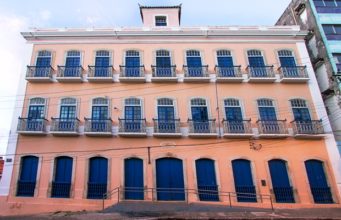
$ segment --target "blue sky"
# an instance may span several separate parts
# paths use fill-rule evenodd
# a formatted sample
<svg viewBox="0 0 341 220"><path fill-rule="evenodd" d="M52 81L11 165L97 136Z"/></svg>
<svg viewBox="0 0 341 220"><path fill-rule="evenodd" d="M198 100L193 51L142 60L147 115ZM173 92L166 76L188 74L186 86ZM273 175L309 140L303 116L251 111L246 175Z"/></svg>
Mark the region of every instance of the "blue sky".
<svg viewBox="0 0 341 220"><path fill-rule="evenodd" d="M18 94L19 77L24 74L26 65L30 63L31 47L25 43L20 34L20 31L25 31L35 27L51 28L56 27L101 27L140 26L141 22L138 5L138 3L145 5L176 5L182 3L182 26L247 25L273 25L290 2L290 0L240 0L236 1L228 0L141 0L59 0L52 1L46 0L0 0L0 27L2 31L0 38L0 62L1 66L0 79L0 153L4 153L8 136L12 142L13 136L8 134L10 127L16 98L22 99L23 92Z"/></svg>

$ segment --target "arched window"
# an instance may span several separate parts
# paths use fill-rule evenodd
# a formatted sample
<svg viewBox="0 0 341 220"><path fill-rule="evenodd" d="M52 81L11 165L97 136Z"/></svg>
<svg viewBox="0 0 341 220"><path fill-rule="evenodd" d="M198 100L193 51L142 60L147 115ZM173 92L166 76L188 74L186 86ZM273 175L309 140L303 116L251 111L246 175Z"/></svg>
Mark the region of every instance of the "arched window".
<svg viewBox="0 0 341 220"><path fill-rule="evenodd" d="M45 98L36 97L38 98L34 98L30 99L28 113L28 118L32 120L39 119L44 119L45 115L45 102L46 102Z"/></svg>
<svg viewBox="0 0 341 220"><path fill-rule="evenodd" d="M131 132L140 133L144 127L144 122L142 112L142 103L141 99L135 98L126 98L124 102L125 106L124 107L124 115L125 119L121 120L122 126L121 124L121 129L124 129L124 132Z"/></svg>
<svg viewBox="0 0 341 220"><path fill-rule="evenodd" d="M199 77L203 76L202 60L201 56L200 51L196 50L189 50L187 51L186 52L187 70L187 75L190 77Z"/></svg>
<svg viewBox="0 0 341 220"><path fill-rule="evenodd" d="M305 165L308 178L311 191L315 203L333 203L333 200L331 192L326 176L324 168L324 163L321 161L311 159L313 160L309 160L305 161Z"/></svg>
<svg viewBox="0 0 341 220"><path fill-rule="evenodd" d="M294 57L292 51L288 50L280 50L279 52L278 50L278 55L281 65L281 67L296 67L296 62Z"/></svg>
<svg viewBox="0 0 341 220"><path fill-rule="evenodd" d="M133 50L127 50L125 54L125 76L128 77L137 77L141 76L140 65L141 67L140 53L139 51Z"/></svg>
<svg viewBox="0 0 341 220"><path fill-rule="evenodd" d="M249 160L241 159L237 159L232 161L233 177L234 175L235 190L237 194L237 198L238 202L257 202L256 192L254 184L252 175L251 164Z"/></svg>
<svg viewBox="0 0 341 220"><path fill-rule="evenodd" d="M80 70L81 62L81 55L80 51L73 50L67 52L66 60L65 64L64 77L76 77L80 76L81 72Z"/></svg>
<svg viewBox="0 0 341 220"><path fill-rule="evenodd" d="M273 159L268 162L271 177L273 190L275 196L276 202L281 203L294 203L295 201L293 191L293 189L290 183L289 177L287 169L286 161L278 159Z"/></svg>
<svg viewBox="0 0 341 220"><path fill-rule="evenodd" d="M51 72L51 65L52 55L50 51L42 50L44 51L39 51L37 55L36 62L35 70L33 71L34 77L49 77Z"/></svg>
<svg viewBox="0 0 341 220"><path fill-rule="evenodd" d="M109 118L109 101L107 98L103 98L99 97L101 98L94 98L92 101L92 120L104 120Z"/></svg>
<svg viewBox="0 0 341 220"><path fill-rule="evenodd" d="M242 111L241 107L240 102L238 99L230 98L229 99L225 99L224 102L225 112L226 120L231 121L242 121L243 119Z"/></svg>
<svg viewBox="0 0 341 220"><path fill-rule="evenodd" d="M64 156L60 156L55 159L55 163L54 178L52 184L52 186L51 197L58 198L69 198L70 196L71 185L72 179L72 175L73 159L70 157Z"/></svg>
<svg viewBox="0 0 341 220"><path fill-rule="evenodd" d="M210 159L202 158L202 159L195 160L198 191L200 201L219 201L218 188L214 163L214 161Z"/></svg>
<svg viewBox="0 0 341 220"><path fill-rule="evenodd" d="M155 73L157 77L170 77L173 75L171 66L172 66L171 62L171 58L170 53L168 50L157 50L156 53L156 71Z"/></svg>
<svg viewBox="0 0 341 220"><path fill-rule="evenodd" d="M265 67L266 67L263 55L261 51L257 50L250 50L246 52L248 56L249 65L251 76L256 77L263 77L267 76L267 72Z"/></svg>
<svg viewBox="0 0 341 220"><path fill-rule="evenodd" d="M290 101L291 105L294 116L294 120L297 121L311 121L311 118L308 107L305 100L301 99L293 99L291 100Z"/></svg>
<svg viewBox="0 0 341 220"><path fill-rule="evenodd" d="M193 98L195 99L191 99L191 106L192 120L195 121L202 121L200 122L208 121L208 109L207 104L205 99L201 98Z"/></svg>
<svg viewBox="0 0 341 220"><path fill-rule="evenodd" d="M95 64L95 69L94 76L97 77L107 77L111 76L112 70L113 69L108 67L110 67L110 52L105 50L98 50L100 51L96 51Z"/></svg>
<svg viewBox="0 0 341 220"><path fill-rule="evenodd" d="M235 72L233 60L231 53L229 50L218 50L217 53L217 61L218 75L221 77L231 77L235 76Z"/></svg>
<svg viewBox="0 0 341 220"><path fill-rule="evenodd" d="M89 161L89 168L88 187L87 198L90 199L103 199L103 195L107 192L108 170L108 161L106 158L102 157L91 157Z"/></svg>
<svg viewBox="0 0 341 220"><path fill-rule="evenodd" d="M269 99L258 99L257 101L259 113L260 119L266 121L275 121L277 120L276 111L274 105L273 100Z"/></svg>
<svg viewBox="0 0 341 220"><path fill-rule="evenodd" d="M168 98L161 98L157 100L158 121L165 121L170 122L174 121L175 117L175 112L173 100Z"/></svg>
<svg viewBox="0 0 341 220"><path fill-rule="evenodd" d="M76 119L77 117L76 108L77 110L77 100L74 98L73 98L67 97L69 98L65 98L61 99L60 114L60 119L65 121L72 120Z"/></svg>
<svg viewBox="0 0 341 220"><path fill-rule="evenodd" d="M17 186L17 190L16 195L18 196L29 197L33 197L34 195L36 184L38 166L39 158L35 156L23 156L21 159L20 172L18 181Z"/></svg>

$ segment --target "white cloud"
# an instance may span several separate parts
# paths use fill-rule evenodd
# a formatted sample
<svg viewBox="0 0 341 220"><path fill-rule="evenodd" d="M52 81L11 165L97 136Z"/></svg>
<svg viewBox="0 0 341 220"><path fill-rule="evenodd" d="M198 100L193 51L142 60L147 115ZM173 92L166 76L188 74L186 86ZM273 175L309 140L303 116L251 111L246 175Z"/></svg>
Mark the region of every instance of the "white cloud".
<svg viewBox="0 0 341 220"><path fill-rule="evenodd" d="M40 11L40 17L43 21L47 21L50 20L51 16L51 12L50 11L45 9L45 10Z"/></svg>

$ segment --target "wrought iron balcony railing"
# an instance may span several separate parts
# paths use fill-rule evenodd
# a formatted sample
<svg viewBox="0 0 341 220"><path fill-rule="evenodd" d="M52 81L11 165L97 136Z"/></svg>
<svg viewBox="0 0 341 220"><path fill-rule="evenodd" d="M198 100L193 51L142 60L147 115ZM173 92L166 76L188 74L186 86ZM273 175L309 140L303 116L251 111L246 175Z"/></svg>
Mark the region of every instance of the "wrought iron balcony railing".
<svg viewBox="0 0 341 220"><path fill-rule="evenodd" d="M216 129L216 120L214 119L205 120L201 121L197 120L188 119L189 131L189 133L199 134L208 133L212 134L217 132Z"/></svg>
<svg viewBox="0 0 341 220"><path fill-rule="evenodd" d="M84 71L83 67L81 66L58 66L58 70L57 77L60 78L81 78Z"/></svg>
<svg viewBox="0 0 341 220"><path fill-rule="evenodd" d="M98 119L88 118L84 118L85 122L85 132L92 133L111 133L112 131L112 121L110 118L106 119Z"/></svg>
<svg viewBox="0 0 341 220"><path fill-rule="evenodd" d="M316 135L320 134L324 134L324 130L322 122L322 120L310 120L306 121L293 121L291 122L293 130L295 135L299 134Z"/></svg>
<svg viewBox="0 0 341 220"><path fill-rule="evenodd" d="M54 73L54 69L50 66L43 67L41 66L27 66L26 77L27 78L52 78L52 74Z"/></svg>
<svg viewBox="0 0 341 220"><path fill-rule="evenodd" d="M145 72L145 68L144 65L134 67L126 66L121 66L120 64L120 77L144 77Z"/></svg>
<svg viewBox="0 0 341 220"><path fill-rule="evenodd" d="M222 78L226 77L235 78L240 78L242 77L241 66L239 65L237 66L225 67L215 66L215 70L217 77L222 77Z"/></svg>
<svg viewBox="0 0 341 220"><path fill-rule="evenodd" d="M173 134L176 133L180 133L180 119L167 120L161 119L153 119L154 123L154 133L169 133Z"/></svg>
<svg viewBox="0 0 341 220"><path fill-rule="evenodd" d="M53 182L52 181L52 185L51 196L53 198L70 198L71 184L71 183Z"/></svg>
<svg viewBox="0 0 341 220"><path fill-rule="evenodd" d="M43 119L24 118L19 117L18 122L17 130L19 133L22 132L40 132L42 133L46 131L46 127L48 120L43 118Z"/></svg>
<svg viewBox="0 0 341 220"><path fill-rule="evenodd" d="M119 132L122 133L146 133L146 119L119 119Z"/></svg>
<svg viewBox="0 0 341 220"><path fill-rule="evenodd" d="M200 201L219 201L219 195L218 186L216 185L198 185L198 194Z"/></svg>
<svg viewBox="0 0 341 220"><path fill-rule="evenodd" d="M313 197L315 203L322 204L329 204L334 203L333 198L332 196L330 187L311 187L310 186Z"/></svg>
<svg viewBox="0 0 341 220"><path fill-rule="evenodd" d="M257 122L259 134L280 134L278 135L284 134L288 134L286 120L258 120Z"/></svg>
<svg viewBox="0 0 341 220"><path fill-rule="evenodd" d="M17 184L17 190L16 194L17 196L28 197L33 197L34 195L34 194L36 183L35 181L23 181L19 180Z"/></svg>
<svg viewBox="0 0 341 220"><path fill-rule="evenodd" d="M88 69L88 78L99 78L103 77L104 78L108 78L113 77L113 70L114 72L113 66L90 66L89 64Z"/></svg>
<svg viewBox="0 0 341 220"><path fill-rule="evenodd" d="M87 194L87 198L90 199L103 199L103 194L104 196L107 192L107 183L88 183Z"/></svg>
<svg viewBox="0 0 341 220"><path fill-rule="evenodd" d="M255 186L236 186L235 188L237 197L237 201L240 202L257 202L257 196Z"/></svg>
<svg viewBox="0 0 341 220"><path fill-rule="evenodd" d="M247 120L223 120L223 125L224 133L231 134L250 134L252 133L251 120L251 119Z"/></svg>
<svg viewBox="0 0 341 220"><path fill-rule="evenodd" d="M279 67L280 77L283 78L308 78L308 74L306 70L306 66L298 66L294 67Z"/></svg>
<svg viewBox="0 0 341 220"><path fill-rule="evenodd" d="M246 70L247 70L249 77L258 78L274 78L275 76L274 69L273 71L273 66L269 66L257 67L248 66Z"/></svg>
<svg viewBox="0 0 341 220"><path fill-rule="evenodd" d="M185 78L198 77L208 77L210 76L208 70L208 65L200 66L196 67L192 67L185 65L183 66Z"/></svg>
<svg viewBox="0 0 341 220"><path fill-rule="evenodd" d="M151 66L152 70L152 76L155 77L176 77L176 65L168 66L156 66L153 65Z"/></svg>
<svg viewBox="0 0 341 220"><path fill-rule="evenodd" d="M79 131L79 127L80 121L78 118L67 119L63 118L51 118L51 131L54 132L77 132Z"/></svg>

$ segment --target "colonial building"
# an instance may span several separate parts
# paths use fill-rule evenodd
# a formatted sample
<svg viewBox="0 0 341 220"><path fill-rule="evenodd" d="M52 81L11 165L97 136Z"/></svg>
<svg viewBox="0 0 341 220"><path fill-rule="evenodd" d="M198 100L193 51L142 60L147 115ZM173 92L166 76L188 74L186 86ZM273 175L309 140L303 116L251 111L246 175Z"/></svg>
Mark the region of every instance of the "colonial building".
<svg viewBox="0 0 341 220"><path fill-rule="evenodd" d="M301 31L298 26L244 27L233 26L180 27L181 6L140 7L143 28L37 29L21 34L33 46L32 57L26 72L27 88L21 115L17 122L17 143L9 148L16 153L6 165L4 176L12 176L1 183L2 203L2 213L31 213L64 210L96 210L113 205L122 200L159 201L181 201L257 207L339 207L340 174L338 167L340 160L335 141L311 63L305 59L309 56L305 44L306 31Z"/></svg>
<svg viewBox="0 0 341 220"><path fill-rule="evenodd" d="M327 111L328 116L331 123L335 139L336 139L339 147L339 151L341 152L341 95L340 91L341 87L341 33L341 1L335 0L296 0L291 2L277 22L276 25L298 25L302 28L300 29L309 31L306 40L309 56L305 58L305 61L311 61L316 74L319 86Z"/></svg>

